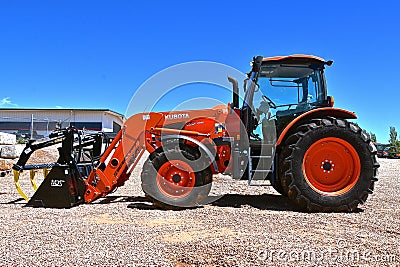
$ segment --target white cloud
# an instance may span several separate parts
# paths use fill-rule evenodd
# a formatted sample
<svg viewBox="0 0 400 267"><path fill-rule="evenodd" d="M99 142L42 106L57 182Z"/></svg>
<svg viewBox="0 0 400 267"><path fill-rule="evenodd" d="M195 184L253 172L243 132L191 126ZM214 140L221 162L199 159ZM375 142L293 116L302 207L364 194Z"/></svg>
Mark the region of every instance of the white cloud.
<svg viewBox="0 0 400 267"><path fill-rule="evenodd" d="M56 108L57 109L65 109L61 106L57 105Z"/></svg>
<svg viewBox="0 0 400 267"><path fill-rule="evenodd" d="M0 100L0 107L17 107L18 105L14 103L10 100L10 97L6 97Z"/></svg>

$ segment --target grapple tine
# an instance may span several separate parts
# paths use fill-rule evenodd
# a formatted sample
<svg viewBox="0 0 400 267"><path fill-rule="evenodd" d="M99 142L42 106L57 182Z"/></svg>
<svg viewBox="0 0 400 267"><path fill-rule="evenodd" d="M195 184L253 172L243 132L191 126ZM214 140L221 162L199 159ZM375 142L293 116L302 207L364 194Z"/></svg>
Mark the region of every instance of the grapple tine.
<svg viewBox="0 0 400 267"><path fill-rule="evenodd" d="M49 173L51 169L48 168L44 168L43 171L44 178L46 178Z"/></svg>
<svg viewBox="0 0 400 267"><path fill-rule="evenodd" d="M19 194L27 201L29 201L29 199L22 189L19 181L20 173L22 172L15 170L13 170L14 174L14 183Z"/></svg>
<svg viewBox="0 0 400 267"><path fill-rule="evenodd" d="M35 191L36 191L38 187L37 187L35 179L35 170L30 170L30 181L32 186L34 190Z"/></svg>

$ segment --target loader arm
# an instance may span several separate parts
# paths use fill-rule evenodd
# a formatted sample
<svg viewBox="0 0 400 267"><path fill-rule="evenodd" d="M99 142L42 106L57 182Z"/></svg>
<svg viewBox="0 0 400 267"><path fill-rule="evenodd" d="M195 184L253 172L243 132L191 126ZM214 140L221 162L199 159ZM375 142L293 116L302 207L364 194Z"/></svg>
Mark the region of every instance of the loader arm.
<svg viewBox="0 0 400 267"><path fill-rule="evenodd" d="M124 125L108 148L101 157L97 166L89 175L85 181L86 187L86 191L84 195L85 202L90 203L99 197L107 195L118 187L123 185L129 178L133 169L134 169L146 149L150 150L146 144L145 135L146 131L149 131L159 125L162 125L165 119L163 114L159 113L140 113L130 117Z"/></svg>

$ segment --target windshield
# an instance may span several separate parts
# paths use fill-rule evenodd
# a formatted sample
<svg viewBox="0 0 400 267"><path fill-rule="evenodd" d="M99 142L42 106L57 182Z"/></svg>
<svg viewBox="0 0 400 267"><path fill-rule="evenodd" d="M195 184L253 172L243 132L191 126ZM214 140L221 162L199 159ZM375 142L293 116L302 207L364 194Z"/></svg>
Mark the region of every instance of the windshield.
<svg viewBox="0 0 400 267"><path fill-rule="evenodd" d="M268 63L262 63L259 71L249 73L244 85L245 95L241 114L242 120L248 131L256 140L265 139L269 136L274 136L267 131L270 125L276 125L278 130L284 127L291 118L319 106L326 105L326 91L323 70L325 65L321 64L311 64L307 63L296 64ZM268 142L273 142L275 138L268 138Z"/></svg>
<svg viewBox="0 0 400 267"><path fill-rule="evenodd" d="M293 65L271 64L261 66L258 82L263 95L267 96L272 102L271 107L277 110L297 110L305 111L311 109L324 101L326 97L324 87L323 72L322 68L316 69L311 68L309 65Z"/></svg>

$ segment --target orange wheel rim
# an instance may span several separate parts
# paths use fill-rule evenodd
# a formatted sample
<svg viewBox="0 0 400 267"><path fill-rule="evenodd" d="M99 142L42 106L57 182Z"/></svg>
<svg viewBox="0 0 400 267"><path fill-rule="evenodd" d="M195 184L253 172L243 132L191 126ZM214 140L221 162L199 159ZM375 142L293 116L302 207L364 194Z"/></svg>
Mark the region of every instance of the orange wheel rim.
<svg viewBox="0 0 400 267"><path fill-rule="evenodd" d="M329 196L337 196L345 193L352 189L359 179L361 168L360 159L357 152L352 145L342 139L333 137L329 137L318 140L309 147L305 154L302 166L304 176L307 182L313 190L321 194Z"/></svg>
<svg viewBox="0 0 400 267"><path fill-rule="evenodd" d="M161 193L170 198L182 198L190 194L193 189L195 185L196 180L195 173L192 168L189 164L183 161L179 160L170 160L162 165L159 169L157 175L156 179L157 185Z"/></svg>

